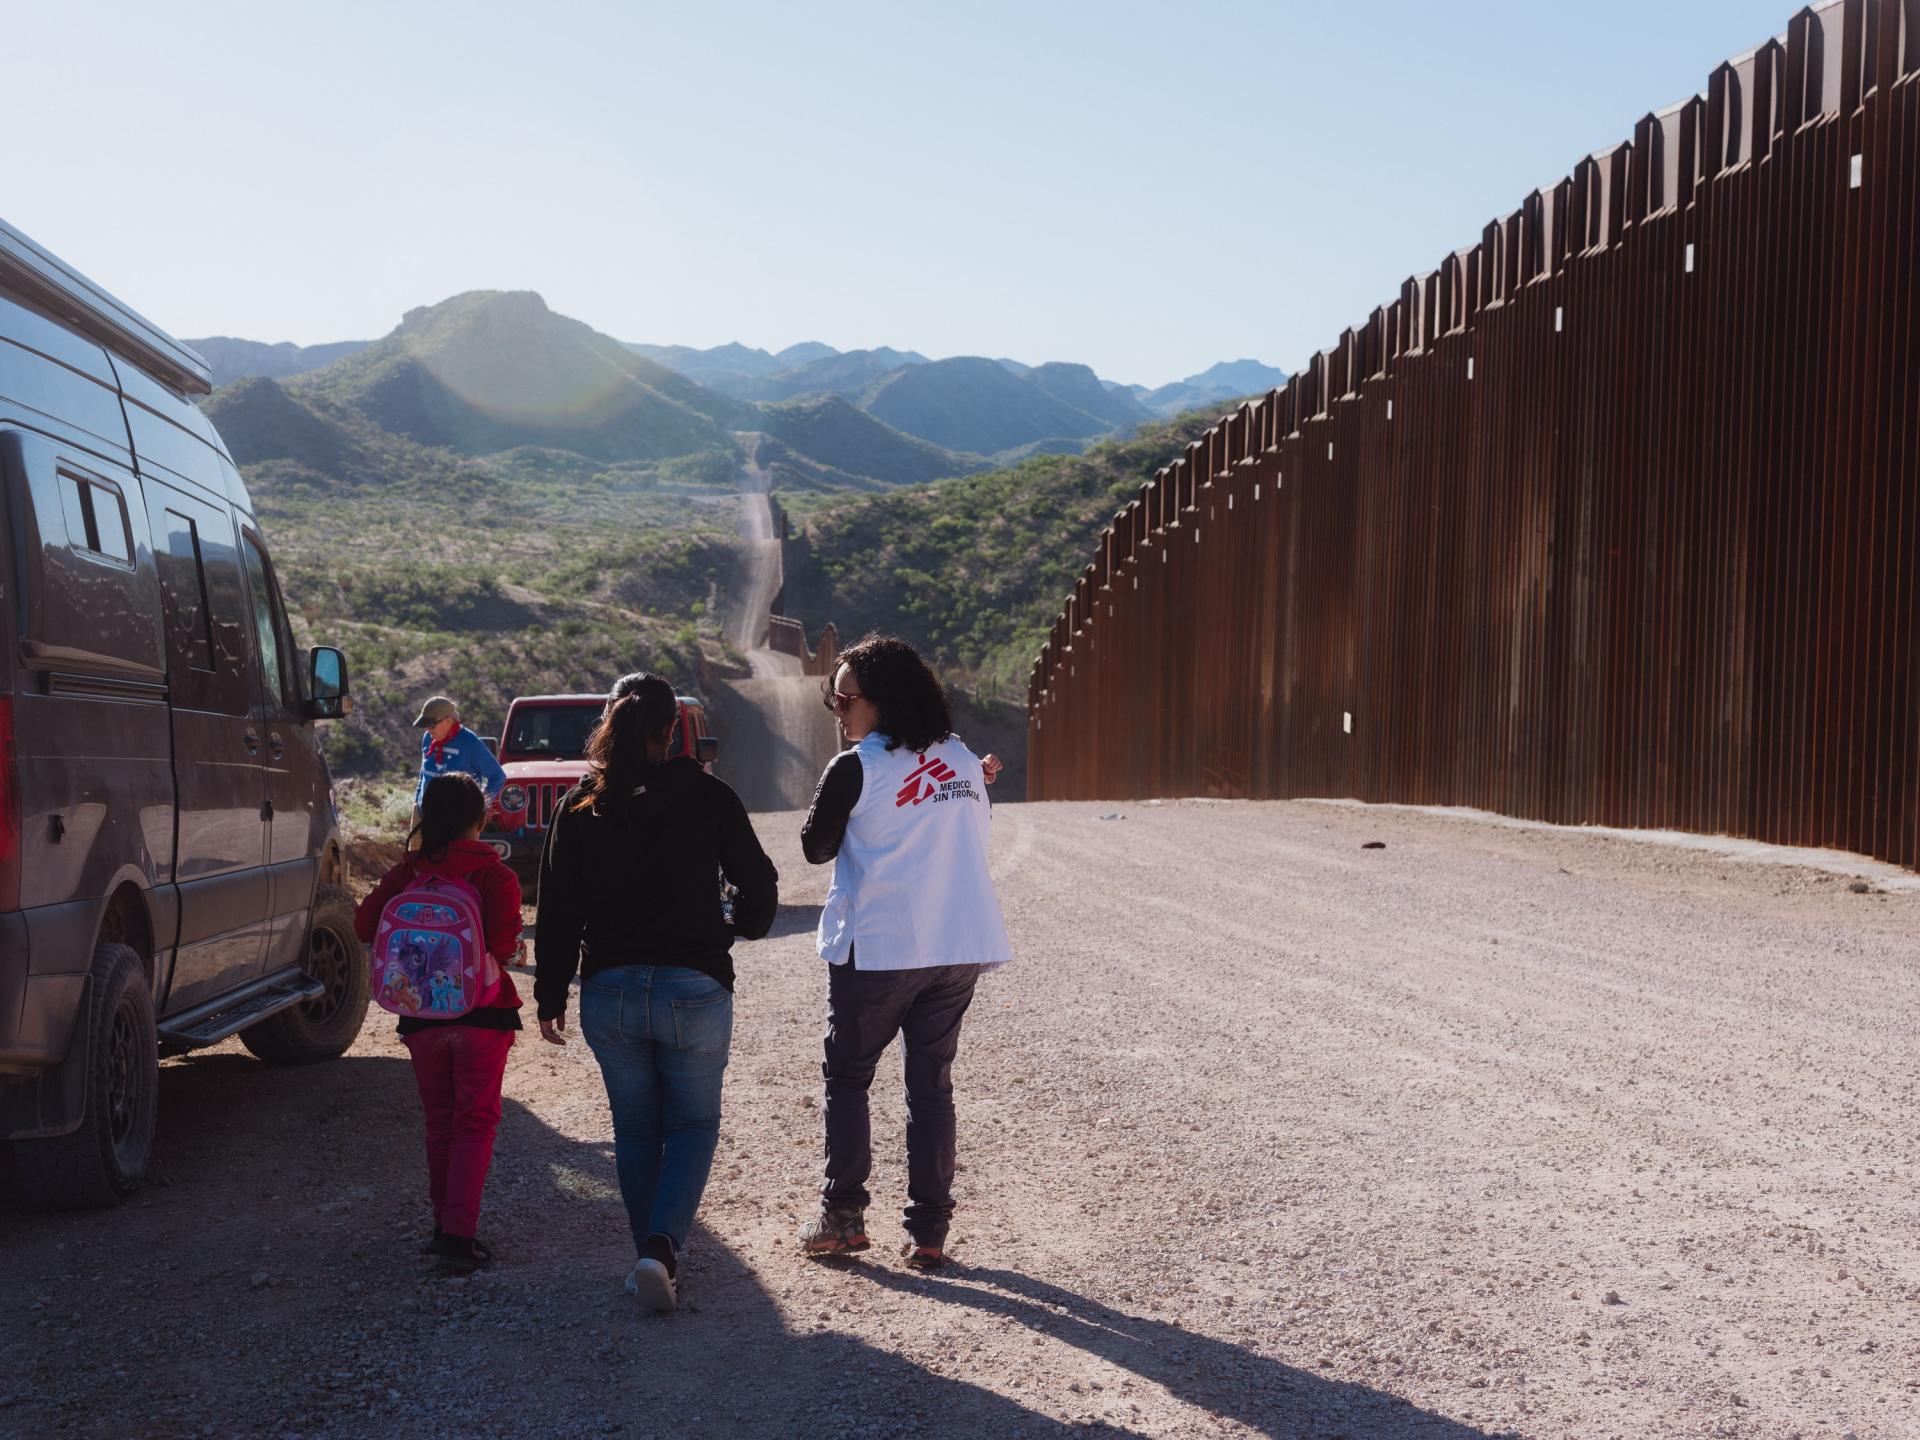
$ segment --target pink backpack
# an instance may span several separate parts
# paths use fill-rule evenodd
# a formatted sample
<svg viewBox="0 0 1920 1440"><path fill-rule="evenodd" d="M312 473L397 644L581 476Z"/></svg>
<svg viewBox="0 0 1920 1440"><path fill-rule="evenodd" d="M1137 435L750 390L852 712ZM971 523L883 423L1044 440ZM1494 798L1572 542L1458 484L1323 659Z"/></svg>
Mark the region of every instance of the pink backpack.
<svg viewBox="0 0 1920 1440"><path fill-rule="evenodd" d="M501 973L498 963L486 950L479 894L462 879L419 871L412 882L383 907L372 949L372 993L379 1006L403 1018L450 1019L494 1002L499 996Z"/></svg>

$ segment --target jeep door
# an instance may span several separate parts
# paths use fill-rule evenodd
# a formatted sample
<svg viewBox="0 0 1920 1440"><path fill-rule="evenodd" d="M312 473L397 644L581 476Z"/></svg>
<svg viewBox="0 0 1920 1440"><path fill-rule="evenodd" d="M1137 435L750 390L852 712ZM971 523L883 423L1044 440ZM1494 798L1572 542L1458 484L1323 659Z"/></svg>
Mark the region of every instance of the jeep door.
<svg viewBox="0 0 1920 1440"><path fill-rule="evenodd" d="M255 708L251 645L237 538L228 506L149 477L145 485L161 587L171 686L178 824L176 873L180 906L179 948L165 1010L178 1011L219 994L261 972L270 902L263 814L262 742Z"/></svg>
<svg viewBox="0 0 1920 1440"><path fill-rule="evenodd" d="M243 521L241 541L253 632L261 660L255 692L255 727L264 739L265 812L268 818L268 865L272 914L266 961L268 972L300 962L322 854L332 819L329 788L314 729L305 716L305 668L298 655L271 564L260 536Z"/></svg>

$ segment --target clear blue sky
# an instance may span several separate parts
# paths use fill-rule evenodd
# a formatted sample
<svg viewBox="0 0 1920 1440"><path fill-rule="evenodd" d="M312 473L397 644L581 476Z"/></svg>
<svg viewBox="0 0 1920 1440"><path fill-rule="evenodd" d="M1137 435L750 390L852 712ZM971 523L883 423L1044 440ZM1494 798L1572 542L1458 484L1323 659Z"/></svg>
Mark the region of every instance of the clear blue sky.
<svg viewBox="0 0 1920 1440"><path fill-rule="evenodd" d="M308 342L382 335L406 309L473 288L537 288L553 307L626 340L781 347L798 341L1089 362L1106 377L1158 385L1222 359L1252 356L1289 369L1574 161L1629 134L1635 118L1703 87L1711 67L1785 28L1789 0L1619 0L1593 5L1464 0L1447 3L1051 3L843 4L491 3L26 3L6 5L7 78L0 85L0 213L174 333Z"/></svg>

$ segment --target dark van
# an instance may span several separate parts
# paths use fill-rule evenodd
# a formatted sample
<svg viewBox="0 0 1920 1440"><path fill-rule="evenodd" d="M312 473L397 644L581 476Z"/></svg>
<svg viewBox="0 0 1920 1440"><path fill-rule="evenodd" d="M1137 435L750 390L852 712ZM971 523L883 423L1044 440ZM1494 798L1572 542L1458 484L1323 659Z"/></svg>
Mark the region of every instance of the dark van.
<svg viewBox="0 0 1920 1440"><path fill-rule="evenodd" d="M367 1005L367 971L353 928L330 782L313 723L347 712L347 665L338 649L299 654L247 489L214 429L188 397L211 391L205 362L9 226L0 223L0 813L0 1144L10 1143L22 1198L39 1207L111 1203L140 1182L153 1146L159 1058L237 1035L254 1054L276 1064L335 1058L357 1036Z"/></svg>

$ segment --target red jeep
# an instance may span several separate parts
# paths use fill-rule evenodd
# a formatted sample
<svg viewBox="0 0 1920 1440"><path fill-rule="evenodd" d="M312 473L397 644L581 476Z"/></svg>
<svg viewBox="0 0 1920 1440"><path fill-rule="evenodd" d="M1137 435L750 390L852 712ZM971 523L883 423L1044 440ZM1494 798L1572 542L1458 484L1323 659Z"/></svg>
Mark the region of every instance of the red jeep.
<svg viewBox="0 0 1920 1440"><path fill-rule="evenodd" d="M519 877L528 903L535 901L540 857L549 820L565 795L586 773L585 747L604 710L606 696L574 694L518 697L509 706L497 752L507 778L481 839L492 846ZM679 719L673 733L671 754L692 756L710 771L718 750L718 740L711 734L704 702L696 697L679 695Z"/></svg>

